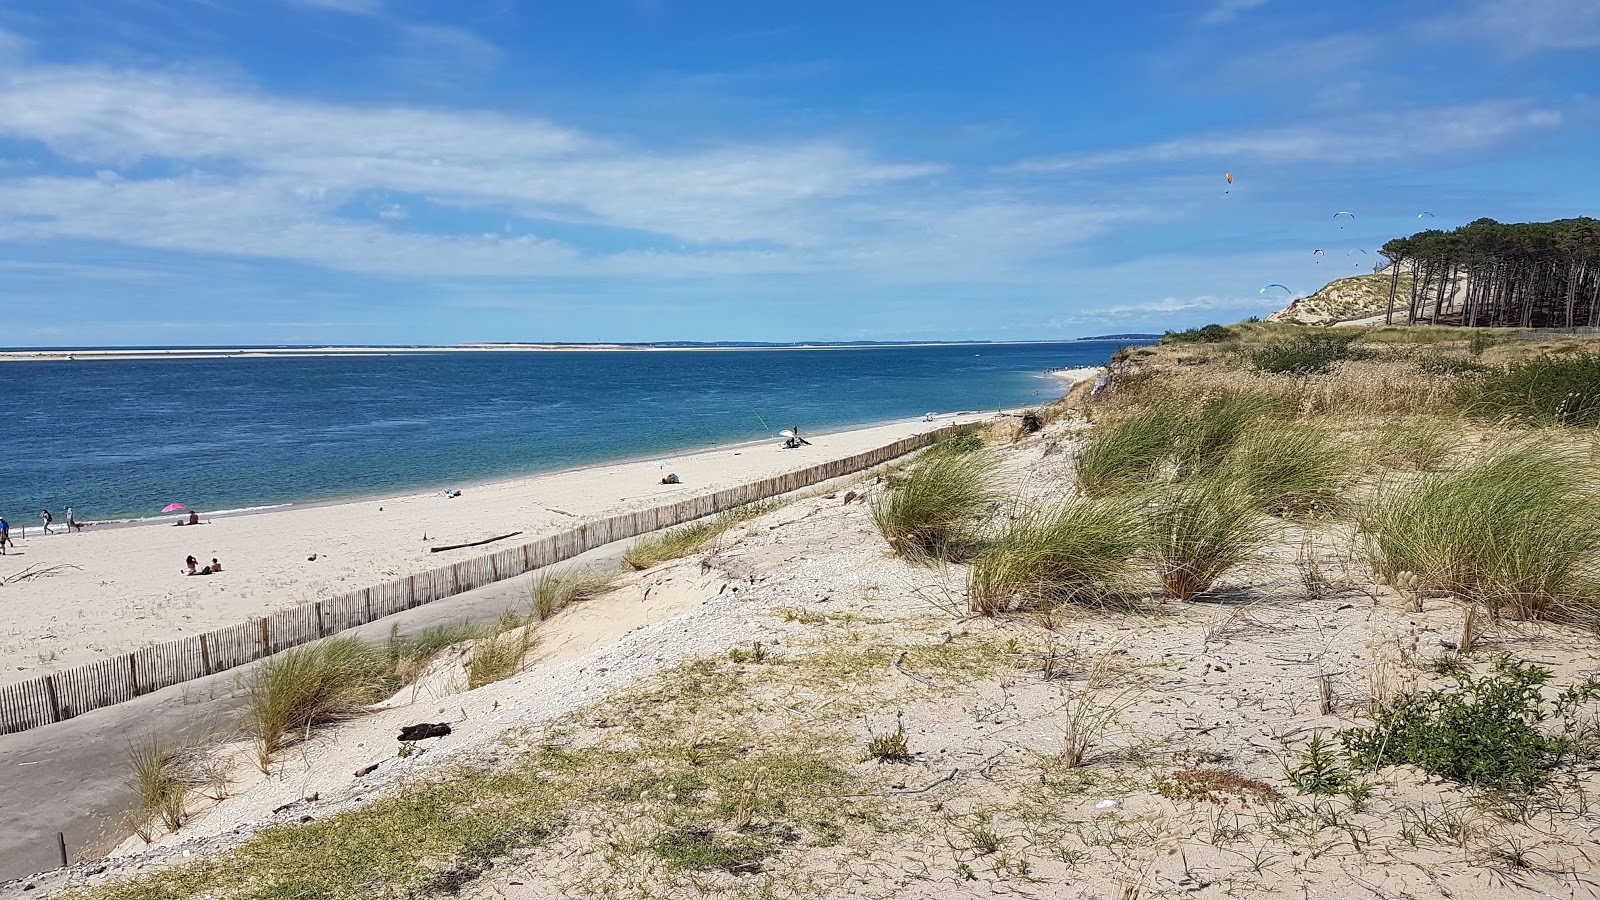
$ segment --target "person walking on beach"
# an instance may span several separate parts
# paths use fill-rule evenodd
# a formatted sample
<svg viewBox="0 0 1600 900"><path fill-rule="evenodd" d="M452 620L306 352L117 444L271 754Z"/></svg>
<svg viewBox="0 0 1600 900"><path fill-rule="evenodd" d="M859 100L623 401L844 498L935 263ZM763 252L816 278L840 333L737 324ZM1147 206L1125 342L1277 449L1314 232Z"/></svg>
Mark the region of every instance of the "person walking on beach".
<svg viewBox="0 0 1600 900"><path fill-rule="evenodd" d="M0 555L5 555L7 546L15 546L9 536L9 525L3 517L0 517Z"/></svg>
<svg viewBox="0 0 1600 900"><path fill-rule="evenodd" d="M65 513L66 529L69 534L75 528L81 531L82 527L75 519L73 508L68 506Z"/></svg>
<svg viewBox="0 0 1600 900"><path fill-rule="evenodd" d="M41 511L41 517L43 521L43 530L46 535L51 534L50 526L53 522L53 516L49 510L46 508Z"/></svg>

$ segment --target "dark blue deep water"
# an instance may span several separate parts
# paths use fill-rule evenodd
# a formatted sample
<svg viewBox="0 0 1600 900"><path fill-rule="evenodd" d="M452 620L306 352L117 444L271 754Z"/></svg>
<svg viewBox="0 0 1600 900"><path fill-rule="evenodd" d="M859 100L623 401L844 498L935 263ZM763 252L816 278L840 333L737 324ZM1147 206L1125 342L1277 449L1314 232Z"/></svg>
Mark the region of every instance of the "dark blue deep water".
<svg viewBox="0 0 1600 900"><path fill-rule="evenodd" d="M807 434L946 411L1016 407L1056 397L1061 386L1043 370L1107 362L1118 342L765 351L545 352L407 354L369 358L319 358L23 362L0 364L0 511L14 526L37 525L40 507L48 506L61 522L67 504L84 520L151 516L174 500L206 511L434 488L760 438L797 423Z"/></svg>

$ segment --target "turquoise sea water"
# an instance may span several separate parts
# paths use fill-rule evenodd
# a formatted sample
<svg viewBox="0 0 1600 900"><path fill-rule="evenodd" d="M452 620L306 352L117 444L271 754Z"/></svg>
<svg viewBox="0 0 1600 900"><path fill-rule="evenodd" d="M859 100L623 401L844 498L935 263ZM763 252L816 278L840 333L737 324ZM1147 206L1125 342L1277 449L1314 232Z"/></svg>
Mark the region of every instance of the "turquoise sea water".
<svg viewBox="0 0 1600 900"><path fill-rule="evenodd" d="M174 501L207 511L435 488L761 438L798 423L806 434L941 412L1023 406L1059 396L1062 384L1043 370L1105 363L1120 343L1098 341L1048 344L724 351L427 353L386 356L122 361L81 360L0 364L0 512L16 527L38 525L40 508L49 507L61 523L68 504L82 521L147 517Z"/></svg>

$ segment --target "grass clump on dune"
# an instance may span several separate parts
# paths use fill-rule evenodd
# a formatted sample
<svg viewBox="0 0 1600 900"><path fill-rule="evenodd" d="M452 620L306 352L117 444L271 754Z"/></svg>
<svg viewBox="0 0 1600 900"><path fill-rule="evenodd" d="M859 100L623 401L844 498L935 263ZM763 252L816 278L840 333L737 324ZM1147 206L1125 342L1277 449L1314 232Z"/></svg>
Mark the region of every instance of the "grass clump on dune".
<svg viewBox="0 0 1600 900"><path fill-rule="evenodd" d="M1253 558L1267 537L1253 497L1225 481L1198 479L1158 487L1145 495L1142 513L1148 552L1156 565L1165 598L1187 602L1210 589L1222 575Z"/></svg>
<svg viewBox="0 0 1600 900"><path fill-rule="evenodd" d="M175 832L188 819L187 802L191 779L190 750L169 746L157 736L153 735L141 743L130 744L128 753L130 770L128 786L135 799L134 808L125 815L126 822L134 832L147 842L151 841L151 827L158 818L169 832Z"/></svg>
<svg viewBox="0 0 1600 900"><path fill-rule="evenodd" d="M624 558L627 564L636 570L644 570L668 561L684 557L696 552L735 525L777 509L776 503L751 503L727 511L719 515L661 531L639 538L625 551Z"/></svg>
<svg viewBox="0 0 1600 900"><path fill-rule="evenodd" d="M925 454L908 473L892 477L873 505L871 514L880 532L899 556L916 561L963 558L975 544L974 530L977 522L998 495L994 487L995 462L982 453L932 453Z"/></svg>
<svg viewBox="0 0 1600 900"><path fill-rule="evenodd" d="M1431 423L1386 424L1368 439L1365 449L1368 458L1379 464L1390 468L1429 471L1439 468L1446 460L1454 443L1449 431L1441 425Z"/></svg>
<svg viewBox="0 0 1600 900"><path fill-rule="evenodd" d="M1600 353L1578 353L1555 356L1548 356L1512 363L1503 370L1467 387L1464 392L1465 407L1474 414L1487 418L1510 419L1531 425L1600 426Z"/></svg>
<svg viewBox="0 0 1600 900"><path fill-rule="evenodd" d="M1433 474L1419 483L1382 496L1361 522L1373 566L1389 579L1405 570L1419 575L1423 585L1483 604L1493 613L1504 612L1519 618L1565 617L1592 620L1600 610L1600 502L1594 484L1594 473L1579 452L1523 441L1495 449L1489 455L1461 468Z"/></svg>
<svg viewBox="0 0 1600 900"><path fill-rule="evenodd" d="M1219 477L1230 480L1258 511L1286 518L1303 518L1340 513L1344 506L1340 495L1352 479L1353 453L1350 445L1324 429L1301 425L1255 428L1233 448L1219 469Z"/></svg>
<svg viewBox="0 0 1600 900"><path fill-rule="evenodd" d="M546 619L571 603L593 599L612 590L619 573L589 569L565 569L561 570L547 570L536 577L530 590L530 599L538 620Z"/></svg>
<svg viewBox="0 0 1600 900"><path fill-rule="evenodd" d="M973 559L967 587L973 611L989 615L1003 610L1078 600L1103 592L1109 583L1126 573L1133 557L1144 543L1139 520L1124 506L1096 501L1081 501L1049 509L1029 511L1008 525Z"/></svg>
<svg viewBox="0 0 1600 900"><path fill-rule="evenodd" d="M1250 394L1239 394L1196 403L1159 402L1125 419L1097 430L1076 460L1078 488L1086 495L1099 496L1146 486L1153 479L1205 474L1216 468L1232 448L1255 423L1274 412L1277 404L1272 398Z"/></svg>
<svg viewBox="0 0 1600 900"><path fill-rule="evenodd" d="M476 643L466 663L467 687L471 690L512 677L520 672L528 654L535 642L532 630L524 625L502 631Z"/></svg>
<svg viewBox="0 0 1600 900"><path fill-rule="evenodd" d="M393 627L386 649L394 676L400 685L414 684L438 656L449 647L475 640L485 635L486 631L484 627L464 620L430 627L413 636L401 638L398 634L398 625Z"/></svg>
<svg viewBox="0 0 1600 900"><path fill-rule="evenodd" d="M249 701L248 724L258 744L258 760L264 771L275 753L316 726L355 715L367 706L389 695L398 687L386 649L349 636L334 637L286 650L263 661L251 672L247 685Z"/></svg>
<svg viewBox="0 0 1600 900"><path fill-rule="evenodd" d="M1252 368L1270 374L1297 375L1323 374L1331 371L1335 363L1347 360L1368 358L1369 354L1354 344L1364 335L1354 330L1340 333L1330 332L1303 334L1291 341L1266 345L1251 352L1249 357Z"/></svg>

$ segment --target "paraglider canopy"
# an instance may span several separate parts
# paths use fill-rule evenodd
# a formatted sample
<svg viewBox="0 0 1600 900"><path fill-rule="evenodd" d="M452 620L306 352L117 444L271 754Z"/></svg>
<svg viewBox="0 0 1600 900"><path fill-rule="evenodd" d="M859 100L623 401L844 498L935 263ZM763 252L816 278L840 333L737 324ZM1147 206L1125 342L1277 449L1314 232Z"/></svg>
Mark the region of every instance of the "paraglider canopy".
<svg viewBox="0 0 1600 900"><path fill-rule="evenodd" d="M1286 293L1293 293L1291 290L1282 284L1273 283L1265 286L1260 289L1260 294L1265 294L1270 288L1277 288L1282 290Z"/></svg>
<svg viewBox="0 0 1600 900"><path fill-rule="evenodd" d="M1347 216L1353 219L1354 217L1353 213L1346 211L1339 211L1334 214L1333 218L1336 218L1340 216Z"/></svg>
<svg viewBox="0 0 1600 900"><path fill-rule="evenodd" d="M1314 249L1314 255L1324 255L1324 250L1320 249Z"/></svg>
<svg viewBox="0 0 1600 900"><path fill-rule="evenodd" d="M1433 213L1425 211L1418 213L1417 219L1420 219L1424 217L1436 217Z"/></svg>
<svg viewBox="0 0 1600 900"><path fill-rule="evenodd" d="M1226 182L1229 184L1231 184L1233 180L1233 174L1230 172L1225 174Z"/></svg>

